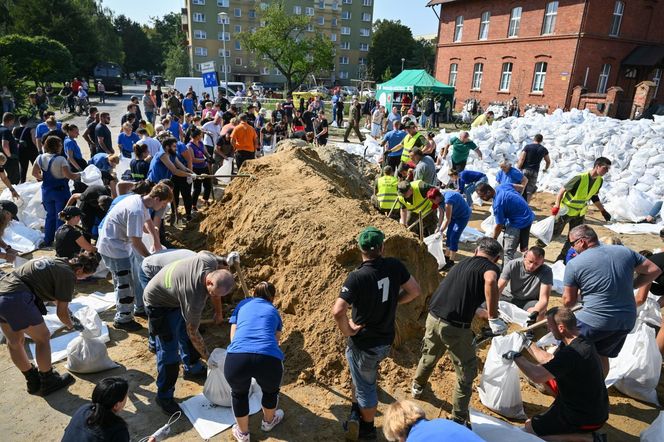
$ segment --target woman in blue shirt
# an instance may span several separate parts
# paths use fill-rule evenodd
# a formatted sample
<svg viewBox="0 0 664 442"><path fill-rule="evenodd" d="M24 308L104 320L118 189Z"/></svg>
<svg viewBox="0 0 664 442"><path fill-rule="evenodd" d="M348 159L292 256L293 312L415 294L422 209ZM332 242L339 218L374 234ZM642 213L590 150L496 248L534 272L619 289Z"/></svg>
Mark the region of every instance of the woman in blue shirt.
<svg viewBox="0 0 664 442"><path fill-rule="evenodd" d="M128 158L132 157L134 143L135 144L141 140L138 135L132 131L132 126L130 122L125 122L122 126L122 132L118 136L118 143L123 157Z"/></svg>
<svg viewBox="0 0 664 442"><path fill-rule="evenodd" d="M63 132L67 135L64 141L64 151L72 170L76 172L81 171L87 167L87 163L84 159L81 150L76 141L76 139L79 135L79 130L77 126L73 124L65 123L62 127Z"/></svg>
<svg viewBox="0 0 664 442"><path fill-rule="evenodd" d="M270 283L263 281L256 286L253 297L245 299L236 307L229 321L231 325L230 337L231 342L228 348L224 368L224 375L232 390L232 407L237 423L232 427L233 436L239 441L249 441L249 393L252 377L255 378L263 393L262 401L263 417L261 427L262 431L269 431L283 420L284 412L277 408L278 398L283 372L283 355L278 343L281 335L282 321L278 312L273 303L276 293L275 287Z"/></svg>

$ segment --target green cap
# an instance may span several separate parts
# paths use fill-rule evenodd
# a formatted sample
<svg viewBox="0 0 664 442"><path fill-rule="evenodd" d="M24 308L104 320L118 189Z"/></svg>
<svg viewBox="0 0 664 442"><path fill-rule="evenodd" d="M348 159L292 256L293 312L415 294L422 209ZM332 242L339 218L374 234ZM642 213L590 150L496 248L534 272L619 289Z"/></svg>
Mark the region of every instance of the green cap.
<svg viewBox="0 0 664 442"><path fill-rule="evenodd" d="M361 250L366 251L374 250L380 247L383 243L385 237L384 233L380 230L371 226L364 229L358 236L357 240L359 246Z"/></svg>

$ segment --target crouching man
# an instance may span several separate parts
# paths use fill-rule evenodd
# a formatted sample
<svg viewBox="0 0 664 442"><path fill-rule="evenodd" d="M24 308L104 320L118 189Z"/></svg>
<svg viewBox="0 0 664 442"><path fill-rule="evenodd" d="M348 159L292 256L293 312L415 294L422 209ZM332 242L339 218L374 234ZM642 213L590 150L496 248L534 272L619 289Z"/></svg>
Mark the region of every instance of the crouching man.
<svg viewBox="0 0 664 442"><path fill-rule="evenodd" d="M606 441L606 435L596 433L608 419L608 394L605 385L601 362L593 344L580 335L575 315L570 309L563 307L554 307L546 312L548 328L561 343L553 355L539 348L533 342L527 342L527 349L538 363L534 363L522 357L520 352L511 351L504 354L503 358L514 361L524 374L535 383L542 384L556 397L549 409L526 421L525 430L547 441L562 441L566 442L585 441Z"/></svg>

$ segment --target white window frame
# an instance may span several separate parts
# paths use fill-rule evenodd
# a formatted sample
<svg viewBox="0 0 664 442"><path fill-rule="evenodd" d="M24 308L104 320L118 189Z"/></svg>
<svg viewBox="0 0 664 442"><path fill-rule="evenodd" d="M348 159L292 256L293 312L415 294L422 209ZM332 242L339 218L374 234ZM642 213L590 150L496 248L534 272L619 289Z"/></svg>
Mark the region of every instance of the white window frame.
<svg viewBox="0 0 664 442"><path fill-rule="evenodd" d="M194 39L199 40L203 40L207 38L206 32L203 30L194 30L193 36L194 34Z"/></svg>
<svg viewBox="0 0 664 442"><path fill-rule="evenodd" d="M504 92L510 90L511 81L513 69L513 62L506 62L502 64L501 75L499 86L499 91Z"/></svg>
<svg viewBox="0 0 664 442"><path fill-rule="evenodd" d="M489 30L491 14L490 11L484 11L481 15L479 31L478 40L487 40L489 35Z"/></svg>
<svg viewBox="0 0 664 442"><path fill-rule="evenodd" d="M520 27L520 23L522 14L522 6L517 6L519 7L515 7L511 10L508 31L508 38L513 38L518 37Z"/></svg>
<svg viewBox="0 0 664 442"><path fill-rule="evenodd" d="M334 16L331 20L331 25L332 27L336 27L338 24L338 19L335 17Z"/></svg>
<svg viewBox="0 0 664 442"><path fill-rule="evenodd" d="M234 8L234 17L241 17L242 15L242 9L240 8Z"/></svg>
<svg viewBox="0 0 664 442"><path fill-rule="evenodd" d="M330 33L330 41L335 42L337 41L337 35L336 33L332 33L331 35Z"/></svg>
<svg viewBox="0 0 664 442"><path fill-rule="evenodd" d="M240 51L242 50L241 45L241 44L240 40L235 40L234 45L235 50Z"/></svg>
<svg viewBox="0 0 664 442"><path fill-rule="evenodd" d="M463 31L464 17L462 16L457 16L455 20L455 25L454 29L453 42L460 42L462 39Z"/></svg>
<svg viewBox="0 0 664 442"><path fill-rule="evenodd" d="M310 24L307 24L307 29L306 27L307 32L314 32L314 25L312 23L308 23Z"/></svg>
<svg viewBox="0 0 664 442"><path fill-rule="evenodd" d="M205 0L192 0L192 4L195 5L205 5Z"/></svg>
<svg viewBox="0 0 664 442"><path fill-rule="evenodd" d="M296 15L301 15L302 13L302 7L300 6L294 6L293 9L293 13Z"/></svg>
<svg viewBox="0 0 664 442"><path fill-rule="evenodd" d="M231 73L231 64L229 63L225 64L227 65L222 64L219 67L220 72L223 73Z"/></svg>
<svg viewBox="0 0 664 442"><path fill-rule="evenodd" d="M235 24L234 27L234 32L237 33L241 33L242 31L242 25L240 24Z"/></svg>
<svg viewBox="0 0 664 442"><path fill-rule="evenodd" d="M340 43L340 49L345 50L350 50L350 42L346 41L344 41Z"/></svg>
<svg viewBox="0 0 664 442"><path fill-rule="evenodd" d="M206 47L195 47L194 50L194 55L197 56L205 57L208 55L208 51Z"/></svg>
<svg viewBox="0 0 664 442"><path fill-rule="evenodd" d="M371 13L365 12L363 13L361 18L363 22L370 22L372 21L372 17Z"/></svg>
<svg viewBox="0 0 664 442"><path fill-rule="evenodd" d="M229 25L230 23L230 19L227 15L227 17L222 17L218 15L217 16L217 24L222 25L220 24Z"/></svg>
<svg viewBox="0 0 664 442"><path fill-rule="evenodd" d="M230 32L226 31L227 32L219 32L218 35L218 40L221 41L230 41Z"/></svg>
<svg viewBox="0 0 664 442"><path fill-rule="evenodd" d="M230 0L217 0L217 6L220 7L225 8L229 8L230 4Z"/></svg>
<svg viewBox="0 0 664 442"><path fill-rule="evenodd" d="M341 18L343 20L350 20L352 16L352 15L350 11L342 11Z"/></svg>
<svg viewBox="0 0 664 442"><path fill-rule="evenodd" d="M256 10L254 9L250 9L249 11L248 9L248 14L247 14L250 19L255 19L256 17Z"/></svg>
<svg viewBox="0 0 664 442"><path fill-rule="evenodd" d="M261 75L270 75L270 71L269 67L262 67L261 70Z"/></svg>
<svg viewBox="0 0 664 442"><path fill-rule="evenodd" d="M597 92L601 94L605 94L608 87L608 83L611 70L611 65L607 63L602 65L602 69L601 69L598 81Z"/></svg>
<svg viewBox="0 0 664 442"><path fill-rule="evenodd" d="M316 23L320 26L321 26L325 25L325 17L321 16L318 16L316 19Z"/></svg>
<svg viewBox="0 0 664 442"><path fill-rule="evenodd" d="M619 0L615 2L610 31L609 32L609 36L618 37L620 33L620 29L623 16L624 12L624 7L625 5L623 1Z"/></svg>
<svg viewBox="0 0 664 442"><path fill-rule="evenodd" d="M349 77L349 72L345 71L340 71L339 74L339 78L342 79L348 79Z"/></svg>
<svg viewBox="0 0 664 442"><path fill-rule="evenodd" d="M547 35L555 33L555 27L557 15L558 5L559 1L555 0L546 3L544 17L542 25L541 35Z"/></svg>
<svg viewBox="0 0 664 442"><path fill-rule="evenodd" d="M343 0L343 4L352 4L352 0Z"/></svg>
<svg viewBox="0 0 664 442"><path fill-rule="evenodd" d="M482 62L474 63L472 82L471 86L471 90L481 90L483 77L483 69L484 65Z"/></svg>
<svg viewBox="0 0 664 442"><path fill-rule="evenodd" d="M546 78L546 74L548 67L548 62L536 62L534 70L533 81L531 91L534 93L543 93L545 85Z"/></svg>
<svg viewBox="0 0 664 442"><path fill-rule="evenodd" d="M364 52L368 52L369 50L369 44L367 43L360 43L359 48L360 51Z"/></svg>
<svg viewBox="0 0 664 442"><path fill-rule="evenodd" d="M319 9L324 10L325 8L325 0L318 0L317 7Z"/></svg>
<svg viewBox="0 0 664 442"><path fill-rule="evenodd" d="M349 63L349 57L347 56L340 56L339 59L339 64L342 65L348 65Z"/></svg>
<svg viewBox="0 0 664 442"><path fill-rule="evenodd" d="M360 31L360 36L363 37L369 37L370 35L370 29L366 28L361 28Z"/></svg>
<svg viewBox="0 0 664 442"><path fill-rule="evenodd" d="M235 65L238 66L242 66L242 57L235 57L234 62Z"/></svg>
<svg viewBox="0 0 664 442"><path fill-rule="evenodd" d="M349 27L344 27L346 26L342 27L341 28L341 35L351 35L351 28Z"/></svg>
<svg viewBox="0 0 664 442"><path fill-rule="evenodd" d="M457 77L458 73L458 63L451 63L450 66L449 74L448 79L448 85L454 87L455 87Z"/></svg>
<svg viewBox="0 0 664 442"><path fill-rule="evenodd" d="M225 57L224 56L224 50L223 48L219 48L218 50L218 54L220 58L230 58L231 54L230 50L226 49L225 53Z"/></svg>
<svg viewBox="0 0 664 442"><path fill-rule="evenodd" d="M369 7L373 6L373 0L363 0L363 6L368 7Z"/></svg>
<svg viewBox="0 0 664 442"><path fill-rule="evenodd" d="M359 57L358 60L358 65L366 65L367 63L367 58L363 57Z"/></svg>
<svg viewBox="0 0 664 442"><path fill-rule="evenodd" d="M315 11L313 7L306 7L305 10L305 15L308 16L313 16L315 15Z"/></svg>
<svg viewBox="0 0 664 442"><path fill-rule="evenodd" d="M195 12L192 14L192 18L193 22L198 23L205 23L206 21L206 17L204 13L199 12Z"/></svg>

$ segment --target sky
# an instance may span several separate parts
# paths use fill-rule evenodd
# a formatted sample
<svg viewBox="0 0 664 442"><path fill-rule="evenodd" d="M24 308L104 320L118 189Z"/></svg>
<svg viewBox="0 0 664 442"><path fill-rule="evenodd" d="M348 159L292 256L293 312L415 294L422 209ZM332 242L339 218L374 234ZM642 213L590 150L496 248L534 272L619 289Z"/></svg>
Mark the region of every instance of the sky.
<svg viewBox="0 0 664 442"><path fill-rule="evenodd" d="M429 34L435 34L437 30L437 20L433 11L425 6L429 0L374 0L374 19L380 19L401 20L402 24L411 28L414 36ZM161 16L173 11L179 11L184 5L184 0L142 0L138 2L134 0L103 0L103 5L110 8L117 15L123 14L135 21L144 24L149 23L150 17ZM408 8L403 7L407 2Z"/></svg>

